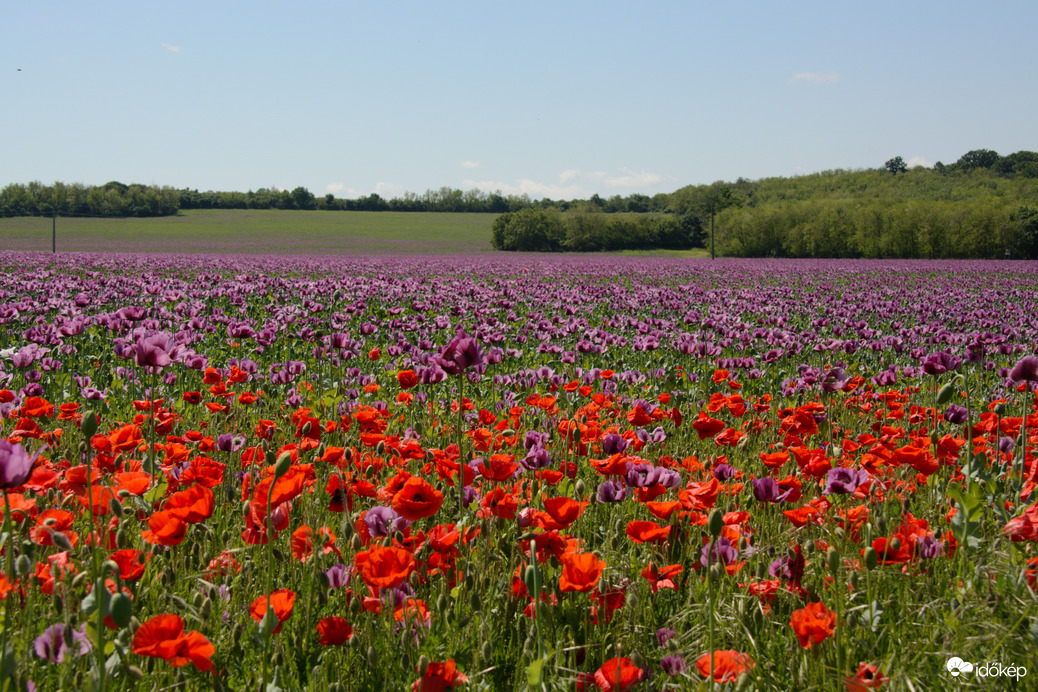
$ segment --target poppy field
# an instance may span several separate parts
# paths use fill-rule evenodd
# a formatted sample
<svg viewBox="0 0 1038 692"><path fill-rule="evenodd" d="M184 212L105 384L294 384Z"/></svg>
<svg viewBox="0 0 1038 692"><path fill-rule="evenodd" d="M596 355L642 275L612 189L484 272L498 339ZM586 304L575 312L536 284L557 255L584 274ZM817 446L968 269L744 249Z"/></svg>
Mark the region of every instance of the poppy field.
<svg viewBox="0 0 1038 692"><path fill-rule="evenodd" d="M1038 661L1038 407L1038 263L706 261L608 257L375 256L316 259L232 256L0 253L0 484L2 499L0 674L4 690L710 690L1033 689Z"/></svg>

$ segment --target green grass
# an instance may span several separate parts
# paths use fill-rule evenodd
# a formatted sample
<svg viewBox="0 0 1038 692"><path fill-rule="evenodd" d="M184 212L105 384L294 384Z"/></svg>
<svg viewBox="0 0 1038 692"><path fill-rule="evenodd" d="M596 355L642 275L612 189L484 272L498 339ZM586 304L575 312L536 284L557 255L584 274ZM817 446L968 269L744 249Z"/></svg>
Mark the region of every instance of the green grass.
<svg viewBox="0 0 1038 692"><path fill-rule="evenodd" d="M172 217L103 219L59 217L57 221L57 246L59 250L80 251L104 251L324 255L399 253L451 254L489 252L493 214L453 213L287 211L276 210L191 210ZM51 249L52 219L21 217L0 219L0 247L13 250L47 250Z"/></svg>

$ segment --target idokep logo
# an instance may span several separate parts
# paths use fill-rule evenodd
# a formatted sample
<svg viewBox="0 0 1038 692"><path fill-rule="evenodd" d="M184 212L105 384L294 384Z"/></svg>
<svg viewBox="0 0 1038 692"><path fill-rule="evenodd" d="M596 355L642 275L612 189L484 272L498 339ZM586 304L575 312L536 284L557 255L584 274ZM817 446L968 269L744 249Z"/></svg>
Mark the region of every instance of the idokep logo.
<svg viewBox="0 0 1038 692"><path fill-rule="evenodd" d="M998 662L986 662L982 664L975 665L958 657L953 657L946 662L946 668L951 676L957 678L968 673L974 673L978 678L997 677L1012 677L1018 681L1028 673L1025 667L1012 665L1006 666Z"/></svg>
<svg viewBox="0 0 1038 692"><path fill-rule="evenodd" d="M947 661L946 668L953 677L957 677L965 673L973 672L974 668L972 663L965 661L958 657L953 657Z"/></svg>

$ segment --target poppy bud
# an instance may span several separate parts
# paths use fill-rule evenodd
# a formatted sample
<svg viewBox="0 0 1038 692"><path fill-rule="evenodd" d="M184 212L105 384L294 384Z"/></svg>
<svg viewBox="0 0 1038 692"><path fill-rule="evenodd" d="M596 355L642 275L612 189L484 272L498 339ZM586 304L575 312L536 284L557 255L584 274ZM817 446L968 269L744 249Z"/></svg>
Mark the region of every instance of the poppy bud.
<svg viewBox="0 0 1038 692"><path fill-rule="evenodd" d="M90 440L96 433L98 428L99 422L97 415L91 411L82 416L80 427L81 432L85 440Z"/></svg>
<svg viewBox="0 0 1038 692"><path fill-rule="evenodd" d="M279 478L285 475L291 467L292 460L289 452L284 452L277 460L275 467L274 474L275 478Z"/></svg>
<svg viewBox="0 0 1038 692"><path fill-rule="evenodd" d="M212 610L212 602L210 598L207 597L203 599L199 608L199 614L202 619L205 620L209 618L211 614Z"/></svg>
<svg viewBox="0 0 1038 692"><path fill-rule="evenodd" d="M446 594L441 593L438 597L436 602L438 612L446 612L449 606L449 602Z"/></svg>
<svg viewBox="0 0 1038 692"><path fill-rule="evenodd" d="M419 677L424 676L429 667L430 661L428 657L424 654L419 657L417 666L417 670Z"/></svg>
<svg viewBox="0 0 1038 692"><path fill-rule="evenodd" d="M940 389L937 396L937 404L942 405L946 404L951 399L955 392L954 382L949 382Z"/></svg>
<svg viewBox="0 0 1038 692"><path fill-rule="evenodd" d="M711 510L708 519L707 525L709 535L714 538L718 537L721 533L724 525L723 515L719 509L715 508Z"/></svg>
<svg viewBox="0 0 1038 692"><path fill-rule="evenodd" d="M764 579L768 574L768 565L763 562L758 562L756 569L756 575L758 579Z"/></svg>
<svg viewBox="0 0 1038 692"><path fill-rule="evenodd" d="M53 543L65 551L71 551L73 548L69 539L64 533L56 531L51 531L51 538Z"/></svg>
<svg viewBox="0 0 1038 692"><path fill-rule="evenodd" d="M577 479L575 486L575 493L577 500L585 496L586 490L586 486L583 479Z"/></svg>
<svg viewBox="0 0 1038 692"><path fill-rule="evenodd" d="M899 538L895 537L889 543L891 551L896 552L900 551L902 544Z"/></svg>
<svg viewBox="0 0 1038 692"><path fill-rule="evenodd" d="M21 553L15 562L15 571L18 576L23 577L29 574L33 569L32 562L27 555Z"/></svg>
<svg viewBox="0 0 1038 692"><path fill-rule="evenodd" d="M127 675L132 679L136 681L140 681L144 676L143 671L138 667L133 665L129 665L124 668Z"/></svg>
<svg viewBox="0 0 1038 692"><path fill-rule="evenodd" d="M118 516L122 516L123 512L123 506L117 497L113 496L109 502L109 507L113 515Z"/></svg>
<svg viewBox="0 0 1038 692"><path fill-rule="evenodd" d="M1005 411L1005 404L1000 403L995 406L994 411L997 415L1002 416Z"/></svg>
<svg viewBox="0 0 1038 692"><path fill-rule="evenodd" d="M367 650L366 655L367 662L370 668L375 669L378 667L378 663L379 659L378 650L373 646L369 646Z"/></svg>
<svg viewBox="0 0 1038 692"><path fill-rule="evenodd" d="M384 455L386 447L384 440L380 440L376 446L376 453L380 456Z"/></svg>
<svg viewBox="0 0 1038 692"><path fill-rule="evenodd" d="M175 605L179 608L186 611L189 607L187 602L179 596L173 595L171 599Z"/></svg>
<svg viewBox="0 0 1038 692"><path fill-rule="evenodd" d="M722 568L719 563L715 563L710 566L709 574L712 582L716 582L720 580L722 572Z"/></svg>
<svg viewBox="0 0 1038 692"><path fill-rule="evenodd" d="M827 564L830 570L834 573L838 572L841 562L839 551L834 547L829 547L826 554Z"/></svg>
<svg viewBox="0 0 1038 692"><path fill-rule="evenodd" d="M124 593L120 591L112 596L109 605L110 614L114 623L120 628L127 627L133 614L133 604L130 598Z"/></svg>
<svg viewBox="0 0 1038 692"><path fill-rule="evenodd" d="M866 568L871 571L876 568L878 561L877 551L873 547L869 546L864 550L864 559Z"/></svg>
<svg viewBox="0 0 1038 692"><path fill-rule="evenodd" d="M72 586L77 589L81 587L83 583L88 577L87 572L80 572L73 577L72 582Z"/></svg>
<svg viewBox="0 0 1038 692"><path fill-rule="evenodd" d="M849 577L849 583L852 589L856 589L858 584L859 579L857 571L851 571Z"/></svg>

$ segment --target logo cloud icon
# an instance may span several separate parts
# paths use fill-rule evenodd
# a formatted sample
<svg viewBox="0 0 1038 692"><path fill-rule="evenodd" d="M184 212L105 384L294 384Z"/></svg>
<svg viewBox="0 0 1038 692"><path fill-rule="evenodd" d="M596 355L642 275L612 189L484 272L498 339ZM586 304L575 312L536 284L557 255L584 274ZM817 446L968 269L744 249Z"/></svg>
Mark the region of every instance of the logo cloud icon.
<svg viewBox="0 0 1038 692"><path fill-rule="evenodd" d="M959 676L960 674L973 672L974 668L973 664L958 657L953 657L947 661L946 668L953 677Z"/></svg>

